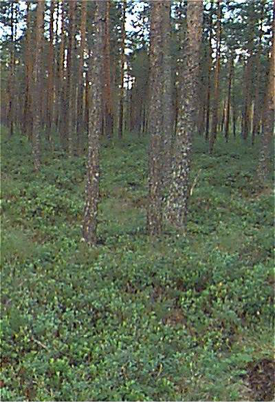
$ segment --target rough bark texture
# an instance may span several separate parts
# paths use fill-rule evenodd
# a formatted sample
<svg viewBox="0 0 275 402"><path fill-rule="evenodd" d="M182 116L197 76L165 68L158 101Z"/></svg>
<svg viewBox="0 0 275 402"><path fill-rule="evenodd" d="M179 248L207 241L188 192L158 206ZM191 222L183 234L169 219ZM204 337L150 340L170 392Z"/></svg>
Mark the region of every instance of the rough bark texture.
<svg viewBox="0 0 275 402"><path fill-rule="evenodd" d="M217 33L216 44L217 42L216 55L215 71L214 80L214 95L213 108L212 123L210 139L209 146L209 152L212 153L214 148L214 144L216 140L217 135L218 123L219 101L220 97L220 63L221 41L221 0L218 0L217 7L218 5L217 16Z"/></svg>
<svg viewBox="0 0 275 402"><path fill-rule="evenodd" d="M275 100L274 94L275 80L275 70L274 66L275 62L275 4L274 2L273 15L273 35L272 42L271 57L269 63L269 73L267 89L266 93L265 110L263 118L263 129L261 145L260 156L258 171L258 175L261 182L265 181L269 172L270 158L272 139L274 135L274 122Z"/></svg>
<svg viewBox="0 0 275 402"><path fill-rule="evenodd" d="M95 27L93 54L91 58L90 74L91 88L90 95L91 93L89 108L90 112L88 136L88 153L87 168L86 199L84 212L83 233L83 239L90 245L95 245L97 241L96 228L97 230L97 219L99 196L99 140L102 128L102 112L100 106L102 97L101 93L102 89L101 81L102 69L103 41L104 28L104 2L100 1L97 1L94 19Z"/></svg>
<svg viewBox="0 0 275 402"><path fill-rule="evenodd" d="M33 98L34 111L33 128L33 144L34 166L36 171L38 171L41 165L40 144L41 117L40 105L41 91L41 75L42 53L42 46L44 23L44 8L45 4L44 0L40 0L37 5L36 18L36 39L35 60L33 74L34 91Z"/></svg>
<svg viewBox="0 0 275 402"><path fill-rule="evenodd" d="M175 227L182 228L184 227L187 215L188 202L190 190L189 181L191 158L191 153L193 136L196 128L196 119L197 93L199 74L199 54L201 45L202 31L203 1L188 1L187 6L187 38L185 58L186 67L184 72L185 82L185 91L181 93L179 114L177 128L175 154L172 169L172 180L169 193L167 207L167 218Z"/></svg>
<svg viewBox="0 0 275 402"><path fill-rule="evenodd" d="M171 21L170 17L171 7L171 1L164 1L162 17L163 19L162 25L163 35L163 100L162 104L163 108L162 116L163 115L163 176L163 183L165 188L169 182L171 167L171 148L172 144L173 122L172 88L172 63L170 51L171 47Z"/></svg>
<svg viewBox="0 0 275 402"><path fill-rule="evenodd" d="M119 117L118 134L118 138L122 138L123 134L124 112L124 75L125 53L125 48L126 32L125 28L126 12L126 0L123 0L122 17L122 31L121 38L122 42L121 47L121 64L120 69L121 67L120 84L120 89L119 110Z"/></svg>
<svg viewBox="0 0 275 402"><path fill-rule="evenodd" d="M147 227L149 235L153 236L161 234L162 220L162 160L161 156L162 148L162 84L163 80L162 71L162 23L163 1L152 1L151 22L150 64L150 87L149 116L149 132L151 137L149 157L149 195L147 215Z"/></svg>

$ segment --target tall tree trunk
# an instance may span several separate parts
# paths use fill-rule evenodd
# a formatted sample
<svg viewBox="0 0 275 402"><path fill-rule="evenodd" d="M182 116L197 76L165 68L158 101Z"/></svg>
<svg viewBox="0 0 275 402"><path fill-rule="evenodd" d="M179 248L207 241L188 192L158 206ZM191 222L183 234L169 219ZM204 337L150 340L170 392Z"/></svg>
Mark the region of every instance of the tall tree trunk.
<svg viewBox="0 0 275 402"><path fill-rule="evenodd" d="M121 38L122 42L121 47L121 67L120 65L121 70L120 75L120 89L119 110L119 116L118 133L118 137L121 139L123 135L124 113L124 79L125 57L125 51L126 31L125 27L126 17L126 0L123 0L122 17L122 29Z"/></svg>
<svg viewBox="0 0 275 402"><path fill-rule="evenodd" d="M252 94L252 76L254 65L253 67L254 51L254 35L255 15L254 8L255 6L253 2L251 2L252 9L249 14L249 38L247 52L248 50L248 56L244 71L244 100L243 117L243 121L242 134L244 141L248 138L251 128L251 116Z"/></svg>
<svg viewBox="0 0 275 402"><path fill-rule="evenodd" d="M11 27L11 35L10 40L11 38L10 49L10 61L9 82L9 102L8 113L9 131L9 135L13 137L14 131L15 109L15 6L14 2L10 2L11 12L11 21L10 19Z"/></svg>
<svg viewBox="0 0 275 402"><path fill-rule="evenodd" d="M33 74L34 90L32 103L34 108L33 129L33 143L34 165L35 170L37 171L40 169L41 161L40 136L41 124L41 117L40 102L42 87L41 85L42 81L41 77L42 63L42 46L44 26L44 10L45 4L44 0L40 0L37 4L36 19L36 39L35 60Z"/></svg>
<svg viewBox="0 0 275 402"><path fill-rule="evenodd" d="M220 97L220 63L221 41L221 0L218 0L217 21L217 32L216 45L217 43L216 52L215 74L214 79L214 95L213 108L212 123L210 139L209 146L209 152L212 153L214 149L214 144L216 140L217 135L218 121L219 101Z"/></svg>
<svg viewBox="0 0 275 402"><path fill-rule="evenodd" d="M209 18L210 18L209 25L209 47L208 45L209 50L208 65L207 86L207 91L206 108L206 112L205 131L205 140L208 141L209 137L210 120L211 100L211 73L213 61L212 58L212 41L213 37L212 32L212 13Z"/></svg>
<svg viewBox="0 0 275 402"><path fill-rule="evenodd" d="M102 86L101 81L102 69L104 25L104 2L100 1L96 1L96 9L94 18L95 26L95 31L93 53L90 68L91 93L90 102L90 113L88 137L88 154L87 167L86 198L84 213L83 232L83 239L90 245L95 245L97 241L97 219L99 196L99 143L102 127L102 112L100 108L102 96Z"/></svg>
<svg viewBox="0 0 275 402"><path fill-rule="evenodd" d="M163 89L161 84L163 79L162 52L163 48L162 35L162 16L164 5L164 1L152 1L151 20L151 32L150 55L150 85L149 120L149 130L151 139L150 143L149 162L149 195L147 215L147 228L150 236L160 235L162 228L162 154L162 130L163 126L162 117L162 101Z"/></svg>
<svg viewBox="0 0 275 402"><path fill-rule="evenodd" d="M226 113L225 132L225 136L226 142L228 142L229 136L230 115L231 101L231 93L232 81L234 65L234 56L232 52L229 62L229 66L228 83L227 103Z"/></svg>
<svg viewBox="0 0 275 402"><path fill-rule="evenodd" d="M67 99L66 99L68 107L67 125L67 129L68 145L69 156L73 156L73 143L74 121L74 110L75 112L74 105L75 100L74 81L74 54L75 32L75 24L76 0L70 0L69 5L69 41L67 63L67 84L66 95Z"/></svg>
<svg viewBox="0 0 275 402"><path fill-rule="evenodd" d="M186 67L183 72L185 81L185 90L181 92L181 102L176 135L175 154L172 166L172 179L167 205L167 217L171 224L179 228L183 229L185 225L187 216L189 195L190 195L190 182L191 152L192 148L193 136L196 129L196 123L197 117L196 110L198 99L198 90L199 68L200 54L202 34L203 12L203 1L193 1L189 0L187 3L187 40L185 54L185 59Z"/></svg>
<svg viewBox="0 0 275 402"><path fill-rule="evenodd" d="M105 8L106 12L105 17L106 24L105 24L104 47L104 110L105 108L104 117L104 129L106 137L111 137L113 133L113 109L111 91L111 76L110 53L110 0L106 0L102 3L106 3Z"/></svg>
<svg viewBox="0 0 275 402"><path fill-rule="evenodd" d="M264 12L265 4L265 0L261 1L261 13L260 22L259 43L259 47L256 56L255 68L256 72L255 95L254 103L252 131L252 145L254 145L256 135L259 134L260 128L261 111L262 107L261 108L260 90L261 76L262 78L261 69L261 64L260 60L262 51L262 46L263 26Z"/></svg>
<svg viewBox="0 0 275 402"><path fill-rule="evenodd" d="M270 157L271 148L272 142L272 138L274 135L274 126L275 98L274 94L275 82L275 2L273 5L273 32L272 43L271 56L269 62L269 72L265 104L263 119L263 128L261 145L259 165L258 170L258 174L260 182L264 182L266 179L269 171Z"/></svg>
<svg viewBox="0 0 275 402"><path fill-rule="evenodd" d="M65 71L64 67L65 57L65 4L63 0L61 2L61 27L60 38L61 36L60 45L59 57L58 68L58 81L59 85L58 90L58 117L57 115L58 122L58 126L61 143L64 143L64 136L65 138L64 127L65 127L64 120L66 119L65 96L65 86L64 79Z"/></svg>
<svg viewBox="0 0 275 402"><path fill-rule="evenodd" d="M50 41L49 45L48 64L48 82L47 105L47 126L48 140L52 141L51 140L51 133L53 122L53 111L54 89L54 65L55 61L54 52L54 16L55 4L55 0L51 0L50 15L50 26L49 31Z"/></svg>
<svg viewBox="0 0 275 402"><path fill-rule="evenodd" d="M162 24L163 46L163 74L162 78L163 82L163 99L162 103L163 111L162 109L163 123L163 148L164 146L163 155L163 182L165 188L168 183L170 175L171 165L171 154L173 127L173 120L172 97L172 71L171 48L171 19L170 15L171 11L171 1L164 1L162 16L163 19Z"/></svg>
<svg viewBox="0 0 275 402"><path fill-rule="evenodd" d="M25 63L25 95L24 108L23 127L23 131L28 137L31 142L32 139L32 105L31 92L32 72L33 74L32 68L31 45L31 23L30 2L26 0L26 8L27 6L26 15L26 40Z"/></svg>
<svg viewBox="0 0 275 402"><path fill-rule="evenodd" d="M81 25L80 29L81 35L80 54L78 70L78 84L77 107L77 120L76 124L77 128L77 148L79 149L81 141L80 137L82 133L83 127L83 117L84 119L83 113L84 109L83 105L84 83L84 78L83 74L84 70L84 57L86 38L86 31L87 9L87 0L82 0L81 17Z"/></svg>

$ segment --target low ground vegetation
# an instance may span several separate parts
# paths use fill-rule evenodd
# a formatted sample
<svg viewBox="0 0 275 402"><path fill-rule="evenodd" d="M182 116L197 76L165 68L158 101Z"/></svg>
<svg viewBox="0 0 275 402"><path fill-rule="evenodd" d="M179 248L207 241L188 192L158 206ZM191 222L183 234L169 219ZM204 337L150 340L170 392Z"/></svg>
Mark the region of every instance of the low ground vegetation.
<svg viewBox="0 0 275 402"><path fill-rule="evenodd" d="M215 400L271 400L273 396L273 296L274 284L272 246L273 240L273 202L271 181L264 186L256 180L258 146L252 147L239 141L231 141L226 147L221 139L212 157L208 153L208 147L201 138L195 143L192 179L197 181L190 202L190 212L186 235L179 235L168 226L160 239L152 243L146 233L147 159L147 140L131 136L120 143L102 143L102 171L99 240L97 247L90 248L80 239L84 203L85 157L68 158L58 145L44 154L41 172L34 173L30 144L20 135L10 139L3 132L2 193L2 369L1 392L3 400L114 400Z"/></svg>

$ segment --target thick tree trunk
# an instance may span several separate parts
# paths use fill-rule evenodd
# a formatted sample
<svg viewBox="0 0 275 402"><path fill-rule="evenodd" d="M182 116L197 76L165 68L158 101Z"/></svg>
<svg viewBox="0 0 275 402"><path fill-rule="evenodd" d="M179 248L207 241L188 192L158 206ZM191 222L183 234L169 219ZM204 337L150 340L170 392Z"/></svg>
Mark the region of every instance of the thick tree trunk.
<svg viewBox="0 0 275 402"><path fill-rule="evenodd" d="M40 138L41 122L41 117L40 102L42 87L41 88L42 79L41 81L42 59L42 45L44 25L44 10L45 4L44 0L40 0L37 5L36 18L36 39L35 60L33 74L34 89L33 98L34 113L33 126L33 145L34 167L37 172L40 169L41 161Z"/></svg>
<svg viewBox="0 0 275 402"><path fill-rule="evenodd" d="M220 63L221 41L221 0L218 0L217 27L217 33L216 44L217 42L216 53L215 73L214 80L214 95L213 108L212 123L210 139L209 146L209 152L212 153L214 149L214 144L216 140L217 136L218 120L219 105L220 93Z"/></svg>
<svg viewBox="0 0 275 402"><path fill-rule="evenodd" d="M90 70L91 74L90 79L91 83L90 112L88 139L87 181L86 184L86 199L84 212L83 233L83 237L88 245L95 245L97 241L97 219L99 196L99 140L101 135L102 125L102 113L101 109L102 89L101 79L102 71L103 46L104 24L104 2L100 1L96 1L96 9L94 18L95 26L95 31L93 53L91 61Z"/></svg>
<svg viewBox="0 0 275 402"><path fill-rule="evenodd" d="M190 192L190 177L191 155L193 136L196 129L196 110L198 99L198 88L200 52L202 35L203 5L203 1L187 1L187 41L185 53L185 59L186 67L183 72L185 81L185 90L181 92L180 103L180 109L177 128L175 150L175 154L172 166L172 180L167 205L167 217L173 226L183 229L186 222L188 207L188 203Z"/></svg>

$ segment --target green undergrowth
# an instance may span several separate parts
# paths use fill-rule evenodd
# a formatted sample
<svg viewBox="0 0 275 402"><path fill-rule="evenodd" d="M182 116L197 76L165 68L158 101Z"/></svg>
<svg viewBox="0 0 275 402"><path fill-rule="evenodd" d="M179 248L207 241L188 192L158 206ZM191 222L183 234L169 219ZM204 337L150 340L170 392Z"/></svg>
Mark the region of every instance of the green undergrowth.
<svg viewBox="0 0 275 402"><path fill-rule="evenodd" d="M249 381L249 369L263 359L272 360L273 336L273 229L272 225L273 203L271 180L265 185L257 183L256 172L259 149L237 140L226 144L220 140L213 156L209 156L204 140L199 138L195 141L192 180L195 184L191 198L189 219L185 237L166 227L162 238L151 242L146 235L147 140L129 136L122 141L102 144L101 200L99 218L99 245L90 249L81 240L81 230L85 181L85 157L67 158L61 148L44 152L42 169L38 174L33 171L31 147L20 134L9 140L4 132L2 140L2 327L2 379L0 383L2 399L8 401L31 400L51 401L74 400L145 400L257 400L257 395Z"/></svg>

